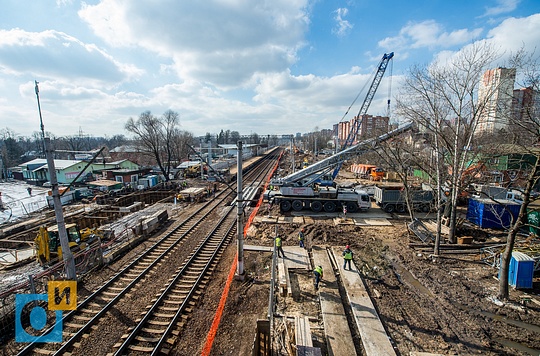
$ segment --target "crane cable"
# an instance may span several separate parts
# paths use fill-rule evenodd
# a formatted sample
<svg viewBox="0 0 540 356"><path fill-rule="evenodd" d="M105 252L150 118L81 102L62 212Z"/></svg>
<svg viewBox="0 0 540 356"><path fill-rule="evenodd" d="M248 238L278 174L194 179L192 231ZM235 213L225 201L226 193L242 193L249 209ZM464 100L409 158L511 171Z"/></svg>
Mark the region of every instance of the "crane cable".
<svg viewBox="0 0 540 356"><path fill-rule="evenodd" d="M350 110L355 103L359 97L363 92L365 89L367 85L371 83L371 81L366 81L364 85L355 98L346 111L340 121L341 122L343 122L345 118L348 114ZM376 72L378 71L378 67L380 67L379 66L375 67L370 78L374 77Z"/></svg>

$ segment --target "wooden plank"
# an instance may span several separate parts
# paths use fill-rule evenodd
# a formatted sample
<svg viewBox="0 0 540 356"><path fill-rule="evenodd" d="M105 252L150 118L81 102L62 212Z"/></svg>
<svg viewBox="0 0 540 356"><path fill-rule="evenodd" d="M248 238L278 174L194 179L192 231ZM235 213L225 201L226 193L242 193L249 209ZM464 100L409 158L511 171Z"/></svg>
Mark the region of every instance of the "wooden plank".
<svg viewBox="0 0 540 356"><path fill-rule="evenodd" d="M314 245L313 250L313 257L315 265L320 265L323 269L323 281L319 283L319 294L325 332L328 355L343 356L355 355L356 353L351 332L350 331L344 309L339 292L336 278L333 272L327 251L323 248Z"/></svg>
<svg viewBox="0 0 540 356"><path fill-rule="evenodd" d="M306 346L313 347L312 337L310 329L309 318L305 316L295 316L295 328L296 346Z"/></svg>
<svg viewBox="0 0 540 356"><path fill-rule="evenodd" d="M364 348L366 356L371 356L396 355L393 347L389 340L381 321L366 289L365 284L353 262L351 264L352 270L343 270L343 260L341 248L335 247L331 249L338 264L342 281L357 325Z"/></svg>
<svg viewBox="0 0 540 356"><path fill-rule="evenodd" d="M278 278L280 290L282 294L286 294L287 290L287 285L286 270L285 265L282 258L278 258Z"/></svg>

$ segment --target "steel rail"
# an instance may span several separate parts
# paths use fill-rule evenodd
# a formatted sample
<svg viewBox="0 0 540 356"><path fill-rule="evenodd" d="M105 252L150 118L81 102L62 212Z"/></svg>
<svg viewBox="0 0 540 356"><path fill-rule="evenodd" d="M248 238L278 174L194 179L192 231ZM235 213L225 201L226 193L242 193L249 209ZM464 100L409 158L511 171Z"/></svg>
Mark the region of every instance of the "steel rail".
<svg viewBox="0 0 540 356"><path fill-rule="evenodd" d="M230 233L234 228L235 220L229 227L223 236L218 246L214 247L214 251L210 257L201 256L210 244L223 223L228 219L234 216L234 206L231 206L227 212L220 220L192 255L184 264L180 271L178 271L161 295L154 303L140 321L134 328L117 350L113 355L119 355L127 349L138 335L151 317L154 316L156 310L161 306L162 302L176 285L180 278L185 276L187 270L202 259L207 261L199 276L192 284L189 291L174 317L170 322L163 336L168 336L169 331L185 308L186 303L190 300L195 289L199 286L201 278L206 274L210 264L227 239L231 239ZM160 346L163 342L163 337L157 342Z"/></svg>
<svg viewBox="0 0 540 356"><path fill-rule="evenodd" d="M193 213L171 231L167 233L158 241L140 256L135 259L131 263L116 274L101 287L89 296L77 306L77 310L74 310L64 315L62 319L63 322L69 321L75 315L79 314L81 309L86 307L100 296L119 279L133 269L152 253L166 244L171 243L171 245L162 253L136 277L114 298L108 302L98 314L82 327L80 331L76 333L64 343L68 346L62 346L57 352L61 351L73 344L78 336L91 327L95 321L104 314L139 281L167 254L191 232L207 218L208 212L214 209L225 201L232 194L228 193L216 202L212 200ZM184 228L194 219L198 216L202 216L190 226L187 231L180 236L174 241L169 241L178 231ZM18 353L18 355L25 355L33 349L36 348L39 340L35 342L31 343ZM44 336L54 328L54 326L43 332Z"/></svg>
<svg viewBox="0 0 540 356"><path fill-rule="evenodd" d="M92 302L97 300L102 294L131 269L137 267L138 263L143 263L143 259L150 257L152 253L161 248L166 244L171 243L167 249L158 256L151 257L154 261L151 263L121 291L111 300L102 299L107 302L100 311L91 311L96 313L93 318L80 328L78 332L72 334L70 338L64 342L60 348L55 354L59 354L63 352L77 340L93 325L119 300L159 262L199 224L203 221L208 212L200 219L179 238L175 242L166 241L172 236L187 225L193 219L204 211L210 206L210 211L216 208L228 198L231 194L224 191L217 196L224 195L215 205L215 199L204 205L171 231L166 234L143 254L115 275L104 285L85 299L78 307L78 310L85 308ZM273 158L273 155L267 155L249 169L253 171L249 174L259 176L267 170L267 168L258 169L267 161ZM23 356L36 347L36 343L31 343L18 354ZM63 321L69 321L78 311L73 311L63 316ZM43 333L47 334L52 328ZM255 174L260 169L261 173ZM94 306L99 305L95 302ZM49 352L55 352L46 350Z"/></svg>

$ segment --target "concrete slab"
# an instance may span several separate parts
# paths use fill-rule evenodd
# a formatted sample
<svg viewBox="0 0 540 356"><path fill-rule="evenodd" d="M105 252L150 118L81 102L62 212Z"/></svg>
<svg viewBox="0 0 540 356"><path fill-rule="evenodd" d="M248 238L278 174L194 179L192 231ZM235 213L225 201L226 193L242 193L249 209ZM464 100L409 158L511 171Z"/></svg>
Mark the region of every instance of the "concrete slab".
<svg viewBox="0 0 540 356"><path fill-rule="evenodd" d="M328 355L341 356L348 356L356 354L352 336L348 324L344 309L339 292L336 278L334 274L328 254L326 249L317 246L313 246L313 258L316 265L322 266L323 270L323 279L319 286L319 294L328 351Z"/></svg>
<svg viewBox="0 0 540 356"><path fill-rule="evenodd" d="M286 258L284 260L286 265L288 269L305 269L310 270L311 268L309 261L309 256L306 250L297 246L283 246L284 253Z"/></svg>
<svg viewBox="0 0 540 356"><path fill-rule="evenodd" d="M282 216L278 217L278 223L283 224L288 224L293 223L293 217L285 216Z"/></svg>
<svg viewBox="0 0 540 356"><path fill-rule="evenodd" d="M343 270L343 263L342 251L337 247L333 247L332 250L339 267L341 279L343 283L349 300L365 351L366 356L379 356L396 355L392 345L366 289L364 282L358 272L354 262L351 263L352 270Z"/></svg>
<svg viewBox="0 0 540 356"><path fill-rule="evenodd" d="M254 218L254 222L257 223L261 223L274 224L278 222L278 217L276 216L257 216Z"/></svg>
<svg viewBox="0 0 540 356"><path fill-rule="evenodd" d="M248 245L244 244L243 247L245 251L250 251L267 252L271 252L273 251L273 247L269 246L249 245Z"/></svg>
<svg viewBox="0 0 540 356"><path fill-rule="evenodd" d="M302 217L293 217L293 223L296 224L300 224L298 225L304 224L304 218Z"/></svg>
<svg viewBox="0 0 540 356"><path fill-rule="evenodd" d="M340 225L355 225L355 221L351 218L344 219L340 217L335 217L337 218L333 218L333 222L335 226Z"/></svg>
<svg viewBox="0 0 540 356"><path fill-rule="evenodd" d="M356 226L392 226L393 224L385 218L373 218L369 219L369 218L362 219L358 218L355 218L354 221Z"/></svg>

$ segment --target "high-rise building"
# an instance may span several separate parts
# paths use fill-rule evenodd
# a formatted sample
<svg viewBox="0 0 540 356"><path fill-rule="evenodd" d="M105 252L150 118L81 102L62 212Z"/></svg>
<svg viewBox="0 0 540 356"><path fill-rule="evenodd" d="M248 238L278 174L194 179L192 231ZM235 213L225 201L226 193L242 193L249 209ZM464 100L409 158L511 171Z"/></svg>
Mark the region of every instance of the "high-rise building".
<svg viewBox="0 0 540 356"><path fill-rule="evenodd" d="M480 114L476 134L485 133L489 134L508 127L510 115L512 115L512 110L513 92L516 73L516 68L498 68L488 70L484 73L480 83L478 97L478 105L484 107Z"/></svg>
<svg viewBox="0 0 540 356"><path fill-rule="evenodd" d="M352 144L356 144L362 140L378 136L384 133L388 132L389 124L389 117L375 116L365 114L361 119L355 117L349 121L340 122L337 127L339 144L343 146L347 140L352 128L359 123L359 127L355 137L352 138Z"/></svg>

